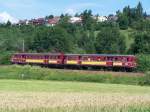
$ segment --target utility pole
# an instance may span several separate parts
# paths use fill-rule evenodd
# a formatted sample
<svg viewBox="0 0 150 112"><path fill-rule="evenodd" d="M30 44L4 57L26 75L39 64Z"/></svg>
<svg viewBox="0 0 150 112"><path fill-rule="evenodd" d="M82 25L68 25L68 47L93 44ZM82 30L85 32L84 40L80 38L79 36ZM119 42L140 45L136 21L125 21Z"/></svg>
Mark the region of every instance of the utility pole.
<svg viewBox="0 0 150 112"><path fill-rule="evenodd" d="M22 48L22 52L25 52L25 43L23 38Z"/></svg>

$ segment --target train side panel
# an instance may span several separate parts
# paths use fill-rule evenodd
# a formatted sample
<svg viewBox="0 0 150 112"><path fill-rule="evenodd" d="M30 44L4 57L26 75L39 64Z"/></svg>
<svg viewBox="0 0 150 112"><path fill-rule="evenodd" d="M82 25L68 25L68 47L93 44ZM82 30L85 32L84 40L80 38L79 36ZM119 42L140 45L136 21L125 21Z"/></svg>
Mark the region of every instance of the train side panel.
<svg viewBox="0 0 150 112"><path fill-rule="evenodd" d="M73 65L82 66L87 66L104 67L108 68L112 67L117 68L115 67L122 68L136 68L137 64L136 61L136 57L131 55L103 55L89 54L85 55L75 54L65 54L67 55L59 54L53 54L49 53L45 54L41 53L17 53L19 54L14 54L11 58L11 62L17 64L34 64L51 65L65 65L69 66Z"/></svg>

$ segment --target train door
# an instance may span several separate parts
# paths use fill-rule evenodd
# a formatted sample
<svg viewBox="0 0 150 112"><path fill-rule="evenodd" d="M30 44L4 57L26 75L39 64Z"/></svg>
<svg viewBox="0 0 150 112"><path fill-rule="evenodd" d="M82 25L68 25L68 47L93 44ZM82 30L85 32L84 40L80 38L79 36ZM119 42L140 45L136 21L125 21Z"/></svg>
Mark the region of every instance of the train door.
<svg viewBox="0 0 150 112"><path fill-rule="evenodd" d="M49 56L47 55L45 55L45 57L44 61L47 66L49 62Z"/></svg>
<svg viewBox="0 0 150 112"><path fill-rule="evenodd" d="M22 55L22 63L25 63L26 59L26 55Z"/></svg>

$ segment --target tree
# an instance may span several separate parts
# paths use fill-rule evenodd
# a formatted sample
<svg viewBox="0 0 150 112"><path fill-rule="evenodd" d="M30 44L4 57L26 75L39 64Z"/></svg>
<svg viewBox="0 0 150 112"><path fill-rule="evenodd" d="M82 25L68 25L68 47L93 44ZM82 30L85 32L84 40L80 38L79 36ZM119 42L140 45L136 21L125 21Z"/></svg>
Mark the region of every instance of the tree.
<svg viewBox="0 0 150 112"><path fill-rule="evenodd" d="M143 16L145 20L147 16L148 16L146 12L144 12Z"/></svg>
<svg viewBox="0 0 150 112"><path fill-rule="evenodd" d="M56 26L59 26L67 30L68 33L73 34L76 29L76 26L73 24L69 23L69 21L70 17L67 15L64 16L64 17L60 19L59 24Z"/></svg>
<svg viewBox="0 0 150 112"><path fill-rule="evenodd" d="M143 18L143 8L141 2L139 2L137 6L136 13L137 18L138 20Z"/></svg>
<svg viewBox="0 0 150 112"><path fill-rule="evenodd" d="M123 14L129 17L130 17L130 6L126 6L123 10Z"/></svg>
<svg viewBox="0 0 150 112"><path fill-rule="evenodd" d="M90 10L86 10L82 13L81 14L82 18L83 26L85 30L93 30L94 26L94 22L96 21L92 18L93 14L92 16L92 11Z"/></svg>
<svg viewBox="0 0 150 112"><path fill-rule="evenodd" d="M139 32L141 33L139 33L135 35L134 36L135 40L130 49L133 54L137 54L141 53L146 54L150 54L150 33L145 32L143 33Z"/></svg>
<svg viewBox="0 0 150 112"><path fill-rule="evenodd" d="M120 54L125 53L126 48L124 38L124 36L122 36L117 28L107 27L108 28L103 28L99 34L98 35L96 39L96 49L98 53L104 53L113 54L117 53Z"/></svg>
<svg viewBox="0 0 150 112"><path fill-rule="evenodd" d="M150 31L150 21L145 19L144 19L137 21L133 22L133 28L139 31Z"/></svg>
<svg viewBox="0 0 150 112"><path fill-rule="evenodd" d="M128 22L128 17L126 15L122 14L121 13L118 17L118 20L120 28L121 29L125 30L128 29L129 21Z"/></svg>
<svg viewBox="0 0 150 112"><path fill-rule="evenodd" d="M65 52L71 52L72 48L73 48L74 44L72 40L72 36L69 34L68 34L66 30L60 27L56 27L53 29L52 30L51 34L48 35L51 37L51 41L50 39L49 42L51 45L52 49L57 49L58 51Z"/></svg>
<svg viewBox="0 0 150 112"><path fill-rule="evenodd" d="M6 26L11 26L11 22L8 20L6 24Z"/></svg>
<svg viewBox="0 0 150 112"><path fill-rule="evenodd" d="M77 13L76 12L75 17L79 17L81 16Z"/></svg>
<svg viewBox="0 0 150 112"><path fill-rule="evenodd" d="M40 52L48 52L52 51L59 52L71 52L73 45L71 36L68 34L66 30L60 27L56 27L50 28L42 27L38 29L34 37L32 48L32 49L37 51Z"/></svg>
<svg viewBox="0 0 150 112"><path fill-rule="evenodd" d="M45 18L47 19L51 19L55 17L52 15L47 16Z"/></svg>
<svg viewBox="0 0 150 112"><path fill-rule="evenodd" d="M78 44L80 48L84 49L86 53L95 53L95 40L94 33L92 32L83 32L81 37L78 41Z"/></svg>
<svg viewBox="0 0 150 112"><path fill-rule="evenodd" d="M60 18L64 18L62 17L66 16L62 13L60 16Z"/></svg>

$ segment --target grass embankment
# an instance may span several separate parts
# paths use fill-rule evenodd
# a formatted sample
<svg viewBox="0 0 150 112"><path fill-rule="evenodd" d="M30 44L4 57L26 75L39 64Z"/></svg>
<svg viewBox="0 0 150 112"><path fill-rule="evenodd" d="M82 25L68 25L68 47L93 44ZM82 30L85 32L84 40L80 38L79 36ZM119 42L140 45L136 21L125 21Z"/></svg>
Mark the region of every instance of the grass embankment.
<svg viewBox="0 0 150 112"><path fill-rule="evenodd" d="M130 84L137 85L144 81L144 76L140 75L136 75L131 73L123 73L124 75L121 74L117 75L112 75L111 72L106 72L100 73L90 72L72 71L63 70L51 69L36 67L27 66L21 67L23 66L19 66L13 65L15 66L1 66L0 69L0 79L21 79L25 80L27 79L44 80L49 80L66 81L73 81L90 82L108 83L121 84Z"/></svg>
<svg viewBox="0 0 150 112"><path fill-rule="evenodd" d="M150 87L145 87L128 85L110 84L91 83L79 82L69 82L61 81L63 82L55 81L38 81L32 80L28 81L10 80L0 80L0 105L1 111L6 112L121 112L146 112L150 111Z"/></svg>

